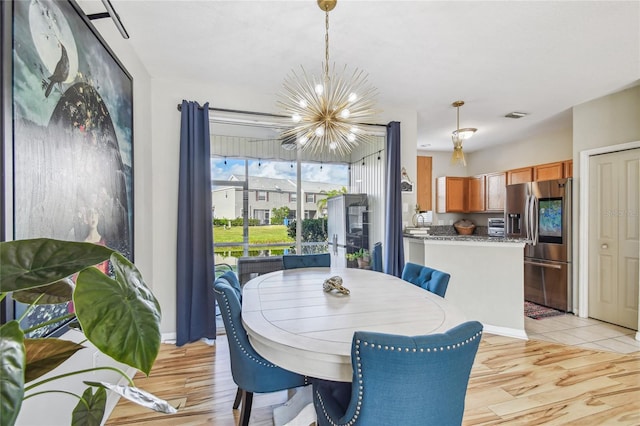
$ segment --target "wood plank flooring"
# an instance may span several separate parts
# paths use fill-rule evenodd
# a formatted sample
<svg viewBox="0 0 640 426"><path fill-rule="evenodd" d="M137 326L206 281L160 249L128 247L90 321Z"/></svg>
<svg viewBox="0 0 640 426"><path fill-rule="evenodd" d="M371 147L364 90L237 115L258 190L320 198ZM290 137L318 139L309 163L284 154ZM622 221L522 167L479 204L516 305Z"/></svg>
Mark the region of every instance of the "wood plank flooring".
<svg viewBox="0 0 640 426"><path fill-rule="evenodd" d="M526 341L485 334L475 361L468 388L463 425L635 425L640 425L640 352L627 355L597 351L533 340ZM239 412L231 409L236 390L231 376L226 336L221 335L214 347L198 342L178 348L173 345L163 344L158 358L148 379L139 374L134 379L137 386L167 400L179 409L178 414L169 416L153 412L121 399L106 424L111 425L202 425L231 426L237 423ZM286 393L255 395L251 426L272 426L272 408L286 401Z"/></svg>

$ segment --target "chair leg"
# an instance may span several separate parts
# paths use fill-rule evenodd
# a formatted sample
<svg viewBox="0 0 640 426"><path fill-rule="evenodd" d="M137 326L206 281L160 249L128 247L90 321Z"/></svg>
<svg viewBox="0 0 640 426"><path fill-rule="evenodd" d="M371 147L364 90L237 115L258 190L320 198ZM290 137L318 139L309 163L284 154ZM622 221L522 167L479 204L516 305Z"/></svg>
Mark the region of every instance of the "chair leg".
<svg viewBox="0 0 640 426"><path fill-rule="evenodd" d="M252 404L253 394L254 393L242 390L242 405L240 417L240 426L248 426L249 422Z"/></svg>
<svg viewBox="0 0 640 426"><path fill-rule="evenodd" d="M240 405L242 398L242 390L238 387L235 399L233 405L233 409L238 409L238 408Z"/></svg>

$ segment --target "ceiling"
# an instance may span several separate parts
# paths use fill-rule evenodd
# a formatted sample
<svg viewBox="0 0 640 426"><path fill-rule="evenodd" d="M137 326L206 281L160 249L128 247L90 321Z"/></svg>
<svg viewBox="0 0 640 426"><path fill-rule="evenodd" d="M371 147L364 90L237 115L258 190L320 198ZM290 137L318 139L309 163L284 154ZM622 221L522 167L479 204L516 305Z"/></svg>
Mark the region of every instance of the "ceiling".
<svg viewBox="0 0 640 426"><path fill-rule="evenodd" d="M369 82L378 89L378 108L417 111L417 149L442 152L452 148L450 135L456 126L456 110L450 103L463 99L466 103L460 110L460 126L478 128L476 135L465 143L464 150L470 152L494 145L514 142L539 134L571 128L571 107L628 87L640 82L640 1L373 1L341 0L330 14L330 62L364 70L369 74ZM216 82L247 88L274 98L274 113L276 96L287 73L301 65L310 73L320 74L324 53L324 15L314 0L282 1L167 1L110 0L131 37L128 41L153 78ZM95 0L78 1L87 14L104 11L102 2ZM529 113L523 119L510 119L503 116L512 111ZM100 29L114 24L107 19L93 22ZM213 104L221 109L229 106ZM253 110L248 103L244 109Z"/></svg>

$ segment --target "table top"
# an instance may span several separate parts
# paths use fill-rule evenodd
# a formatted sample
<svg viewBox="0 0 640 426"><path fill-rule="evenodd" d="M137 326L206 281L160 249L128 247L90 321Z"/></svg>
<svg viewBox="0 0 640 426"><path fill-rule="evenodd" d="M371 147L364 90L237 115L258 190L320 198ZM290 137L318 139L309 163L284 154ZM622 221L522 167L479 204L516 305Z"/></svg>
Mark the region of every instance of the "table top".
<svg viewBox="0 0 640 426"><path fill-rule="evenodd" d="M393 276L368 270L340 268L304 268L278 271L259 276L249 281L243 288L242 319L250 340L257 352L270 361L288 370L313 377L339 381L351 381L352 375L351 360L351 344L354 331L361 330L412 336L444 332L467 320L463 314L444 299L419 287ZM350 290L350 295L341 295L334 291L327 293L323 291L323 280L336 275L342 277L344 286Z"/></svg>

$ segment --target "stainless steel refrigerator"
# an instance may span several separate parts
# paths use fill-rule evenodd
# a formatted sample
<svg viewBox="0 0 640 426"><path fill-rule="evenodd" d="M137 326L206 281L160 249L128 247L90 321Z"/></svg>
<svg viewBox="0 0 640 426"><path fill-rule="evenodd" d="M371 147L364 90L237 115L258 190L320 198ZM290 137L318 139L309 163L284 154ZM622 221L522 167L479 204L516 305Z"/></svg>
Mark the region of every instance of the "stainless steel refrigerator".
<svg viewBox="0 0 640 426"><path fill-rule="evenodd" d="M572 251L572 179L567 179L554 180L510 185L506 186L506 207L505 212L506 236L514 238L526 238L527 242L524 251L524 288L525 300L564 311L572 312L572 269L571 265Z"/></svg>
<svg viewBox="0 0 640 426"><path fill-rule="evenodd" d="M329 251L331 255L331 265L335 267L347 267L346 254L355 252L363 248L369 250L369 221L368 202L366 194L344 194L329 198L327 201L327 224Z"/></svg>

